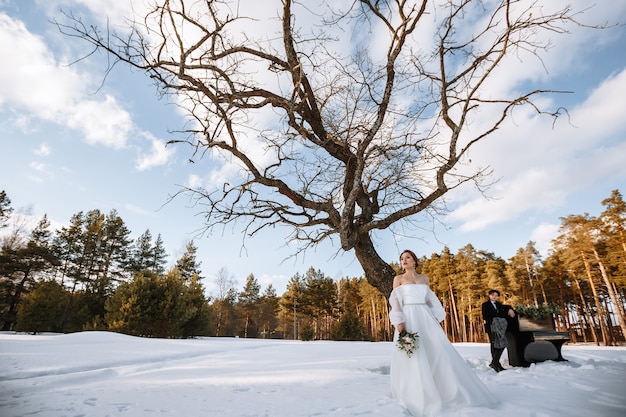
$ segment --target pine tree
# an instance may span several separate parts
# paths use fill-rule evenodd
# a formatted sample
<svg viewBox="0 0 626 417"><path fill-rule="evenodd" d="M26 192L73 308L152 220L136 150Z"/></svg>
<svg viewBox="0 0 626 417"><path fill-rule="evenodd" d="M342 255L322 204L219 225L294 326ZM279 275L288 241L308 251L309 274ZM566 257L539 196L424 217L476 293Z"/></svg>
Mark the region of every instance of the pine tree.
<svg viewBox="0 0 626 417"><path fill-rule="evenodd" d="M355 341L364 340L364 335L363 328L358 316L352 311L347 311L341 315L338 321L333 324L331 332L331 338L334 340L342 340L346 341L351 340Z"/></svg>
<svg viewBox="0 0 626 417"><path fill-rule="evenodd" d="M103 296L103 299L106 295L106 286L98 282L102 274L102 254L103 256L102 246L104 234L104 228L105 216L98 210L89 210L84 217L84 228L82 236L83 242L83 252L81 255L84 265L83 280L85 284L86 290Z"/></svg>
<svg viewBox="0 0 626 417"><path fill-rule="evenodd" d="M331 330L331 338L334 340L364 340L367 336L359 315L359 307L362 303L362 299L359 293L359 283L357 279L342 279L337 283L338 295L338 303L340 314L338 321L335 321Z"/></svg>
<svg viewBox="0 0 626 417"><path fill-rule="evenodd" d="M188 241L185 246L185 251L181 257L176 261L176 265L183 279L189 280L194 274L199 276L201 272L200 268L201 262L197 262L196 253L197 255L197 248L192 241Z"/></svg>
<svg viewBox="0 0 626 417"><path fill-rule="evenodd" d="M465 342L473 341L478 339L478 334L482 334L481 326L476 323L481 312L479 308L480 300L480 293L483 288L481 281L483 268L482 261L477 250L470 243L459 250L455 257L456 270L454 276L454 290L455 301L461 320L459 321L460 327L459 331L460 335L460 341Z"/></svg>
<svg viewBox="0 0 626 417"><path fill-rule="evenodd" d="M301 306L304 302L304 287L303 278L298 272L295 275L290 278L287 284L286 289L279 301L279 308L280 306L279 317L281 322L280 326L285 336L293 337L296 341L299 330L299 320L303 313L301 310Z"/></svg>
<svg viewBox="0 0 626 417"><path fill-rule="evenodd" d="M63 227L54 238L53 249L61 261L58 269L62 286L67 282L72 295L68 304L66 322L73 328L81 328L88 324L93 327L95 323L101 323L105 312L105 301L120 281L130 278L128 270L128 253L130 248L129 231L114 209L106 216L97 209L86 213L80 212L72 216L69 227ZM81 305L75 305L79 300Z"/></svg>
<svg viewBox="0 0 626 417"><path fill-rule="evenodd" d="M216 282L218 289L218 293L212 304L212 321L215 327L215 336L235 336L235 324L237 316L235 310L235 306L237 298L237 293L235 289L235 281L233 277L226 268L221 268L218 272L216 278Z"/></svg>
<svg viewBox="0 0 626 417"><path fill-rule="evenodd" d="M610 197L602 201L602 205L605 206L605 210L601 213L600 217L602 233L606 238L606 254L611 270L610 278L616 300L614 304L623 335L626 339L626 330L623 323L626 316L626 294L623 289L626 288L626 204L618 190L613 190Z"/></svg>
<svg viewBox="0 0 626 417"><path fill-rule="evenodd" d="M70 289L73 294L84 282L83 265L82 255L84 251L83 224L84 226L83 212L81 211L71 216L69 227L63 227L58 231L53 239L53 249L55 254L61 263L59 269L61 285L65 285L68 280Z"/></svg>
<svg viewBox="0 0 626 417"><path fill-rule="evenodd" d="M186 295L187 308L191 311L188 319L183 325L183 337L188 338L198 336L211 336L211 318L208 300L205 295L205 291L198 274L194 274L188 279L181 277L187 288Z"/></svg>
<svg viewBox="0 0 626 417"><path fill-rule="evenodd" d="M159 275L161 275L165 272L165 268L167 263L167 253L165 249L163 240L161 234L158 234L156 239L154 245L151 250L151 259L149 263L150 270L154 272Z"/></svg>
<svg viewBox="0 0 626 417"><path fill-rule="evenodd" d="M44 280L35 284L29 294L20 307L17 314L17 322L14 330L35 333L46 332L62 332L65 313L65 305L67 305L69 294L63 287L53 280Z"/></svg>
<svg viewBox="0 0 626 417"><path fill-rule="evenodd" d="M613 190L610 197L603 200L601 205L605 206L605 210L601 213L600 218L603 228L603 234L607 236L609 250L613 254L612 259L616 269L620 271L615 277L620 277L619 283L624 287L626 284L626 205L619 190Z"/></svg>
<svg viewBox="0 0 626 417"><path fill-rule="evenodd" d="M101 257L102 263L101 267L102 273L101 293L105 293L104 288L110 288L108 285L118 283L131 277L128 271L129 254L132 241L130 239L130 231L126 226L124 222L118 214L116 210L111 210L105 219L104 226L103 240L100 246L102 253Z"/></svg>
<svg viewBox="0 0 626 417"><path fill-rule="evenodd" d="M337 314L337 302L336 298L337 292L335 285L332 279L325 276L321 270L316 270L311 266L307 271L304 277L304 299L301 305L304 312L313 318L314 334L316 338L325 339L329 339L332 321Z"/></svg>
<svg viewBox="0 0 626 417"><path fill-rule="evenodd" d="M542 285L542 281L539 275L538 270L541 259L539 252L534 246L534 242L530 241L525 248L518 249L515 256L510 259L511 265L518 270L516 276L521 283L523 304L532 304L536 307L546 302L545 292Z"/></svg>
<svg viewBox="0 0 626 417"><path fill-rule="evenodd" d="M11 330L15 324L17 312L24 296L26 296L38 278L45 278L52 266L58 262L50 247L51 233L49 229L50 222L45 215L32 231L28 240L25 245L13 246L3 245L0 251L0 278L0 293L3 297L1 302L2 312L1 318L3 330Z"/></svg>
<svg viewBox="0 0 626 417"><path fill-rule="evenodd" d="M9 218L13 210L11 206L11 201L3 189L0 193L0 229L7 227Z"/></svg>
<svg viewBox="0 0 626 417"><path fill-rule="evenodd" d="M555 324L558 331L565 331L571 327L571 323L570 318L576 315L576 311L572 307L576 305L574 297L575 294L571 291L571 284L568 271L558 252L552 252L550 256L544 261L539 273L545 278L545 282L549 288L548 292L550 299L545 301L558 304L562 312L569 312L569 314L563 314L555 315ZM576 341L575 333L572 332L573 341Z"/></svg>
<svg viewBox="0 0 626 417"><path fill-rule="evenodd" d="M184 336L185 330L193 332L193 329L185 329L190 320L194 318L196 310L189 305L188 290L176 269L173 270L162 276L147 271L137 275L131 283L122 283L106 303L106 320L111 330L138 336L160 337L165 338L178 338Z"/></svg>
<svg viewBox="0 0 626 417"><path fill-rule="evenodd" d="M509 285L505 275L506 263L502 258L497 257L492 259L487 260L485 264L485 271L484 288L493 289L499 289L503 293L507 293Z"/></svg>
<svg viewBox="0 0 626 417"><path fill-rule="evenodd" d="M595 271L602 270L599 266L600 258L593 238L596 234L595 229L596 221L587 214L583 215L570 215L562 219L561 230L562 235L558 238L566 247L567 261L569 261L570 266L580 271L581 275L585 277L591 291L595 313L599 324L603 342L607 345L612 344L612 334L608 328L610 320L604 307L602 298L601 289L602 276L604 273L599 274Z"/></svg>
<svg viewBox="0 0 626 417"><path fill-rule="evenodd" d="M263 338L270 338L274 337L276 329L278 325L279 298L274 287L270 283L260 297L258 320L259 324L260 333Z"/></svg>
<svg viewBox="0 0 626 417"><path fill-rule="evenodd" d="M143 271L151 271L151 261L153 256L152 247L152 234L148 228L135 242L132 248L129 265L129 269L132 273L133 276Z"/></svg>
<svg viewBox="0 0 626 417"><path fill-rule="evenodd" d="M359 287L358 291L361 301L358 312L359 311L370 338L373 340L391 340L392 329L389 320L389 304L386 296L379 290L373 286L365 279L359 279L358 283Z"/></svg>
<svg viewBox="0 0 626 417"><path fill-rule="evenodd" d="M238 305L242 313L243 325L243 337L246 338L250 335L255 338L258 333L257 328L257 320L259 308L260 292L260 286L253 274L250 274L247 279L243 289L238 296Z"/></svg>

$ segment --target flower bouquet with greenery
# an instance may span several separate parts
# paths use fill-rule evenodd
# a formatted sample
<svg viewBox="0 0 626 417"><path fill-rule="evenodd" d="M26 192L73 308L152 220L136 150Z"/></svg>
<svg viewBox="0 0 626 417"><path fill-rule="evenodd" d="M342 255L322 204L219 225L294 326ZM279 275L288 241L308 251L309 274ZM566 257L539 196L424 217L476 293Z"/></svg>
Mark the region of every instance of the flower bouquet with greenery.
<svg viewBox="0 0 626 417"><path fill-rule="evenodd" d="M397 345L398 349L402 351L406 352L407 356L410 357L418 347L417 341L419 336L418 333L413 333L405 331L407 330L402 330L399 334Z"/></svg>

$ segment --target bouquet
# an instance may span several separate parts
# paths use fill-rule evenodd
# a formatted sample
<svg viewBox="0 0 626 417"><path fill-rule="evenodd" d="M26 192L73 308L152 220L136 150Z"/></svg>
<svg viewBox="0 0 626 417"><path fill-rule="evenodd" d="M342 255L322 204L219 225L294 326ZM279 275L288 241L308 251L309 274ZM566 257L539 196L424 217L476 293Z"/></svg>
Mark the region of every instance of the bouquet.
<svg viewBox="0 0 626 417"><path fill-rule="evenodd" d="M399 333L399 337L397 343L398 350L405 351L408 357L412 357L411 356L417 348L418 346L417 340L419 336L418 333L413 333L405 331L407 330L403 330Z"/></svg>

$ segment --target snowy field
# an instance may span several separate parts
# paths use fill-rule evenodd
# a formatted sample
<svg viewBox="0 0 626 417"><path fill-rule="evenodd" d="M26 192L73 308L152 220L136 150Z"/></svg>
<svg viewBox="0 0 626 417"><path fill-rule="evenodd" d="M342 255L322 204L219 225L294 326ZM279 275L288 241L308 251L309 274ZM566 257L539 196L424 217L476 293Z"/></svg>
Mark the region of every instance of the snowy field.
<svg viewBox="0 0 626 417"><path fill-rule="evenodd" d="M199 417L214 416L227 417L370 416L393 417L408 416L407 412L389 397L389 358L393 343L343 342L319 341L312 342L222 338L208 338L189 340L146 339L105 332L84 332L67 335L33 335L0 333L0 416L81 417L141 417L146 416ZM497 409L469 408L445 412L440 416L479 417L626 417L626 347L565 346L562 353L568 362L545 362L526 368L511 368L498 374L488 368L489 344L455 344L456 348L480 378L501 402ZM505 351L503 364L508 367Z"/></svg>

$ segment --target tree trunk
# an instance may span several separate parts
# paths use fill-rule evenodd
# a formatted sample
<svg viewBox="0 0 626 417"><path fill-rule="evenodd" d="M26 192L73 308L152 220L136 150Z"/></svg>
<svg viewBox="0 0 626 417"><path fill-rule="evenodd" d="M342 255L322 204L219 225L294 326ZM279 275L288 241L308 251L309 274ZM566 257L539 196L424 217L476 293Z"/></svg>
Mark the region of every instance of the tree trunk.
<svg viewBox="0 0 626 417"><path fill-rule="evenodd" d="M525 266L527 274L530 289L532 297L532 300L536 308L539 306L537 296L535 289L535 285L532 278L533 272L528 261L526 254L525 253L524 258Z"/></svg>
<svg viewBox="0 0 626 417"><path fill-rule="evenodd" d="M29 268L24 271L24 276L15 288L14 294L8 293L10 301L9 309L4 313L6 316L6 320L3 326L2 330L5 331L13 330L16 323L16 318L18 306L21 302L22 294L25 290L28 279L29 281L30 270Z"/></svg>
<svg viewBox="0 0 626 417"><path fill-rule="evenodd" d="M608 303L607 297L603 296L602 298L603 310L603 314L606 318L608 332L609 340L610 344L609 342L607 345L616 345L616 341L613 329L612 321L609 306L609 301Z"/></svg>
<svg viewBox="0 0 626 417"><path fill-rule="evenodd" d="M626 335L626 322L621 310L618 305L618 301L611 282L608 275L605 267L598 253L594 248L593 252L596 260L599 266L603 280L607 289L610 298L613 305L613 309L618 318L618 321L623 335ZM610 315L609 317L609 323L611 322Z"/></svg>
<svg viewBox="0 0 626 417"><path fill-rule="evenodd" d="M579 297L581 301L581 306L583 310L583 317L587 323L591 331L592 336L595 343L599 346L599 341L597 336L596 329L594 324L592 315L588 309L583 293L578 280L576 277L573 277L574 281L575 281L578 292ZM583 336L586 343L586 332L583 331Z"/></svg>
<svg viewBox="0 0 626 417"><path fill-rule="evenodd" d="M624 300L623 298L620 290L615 283L612 283L613 287L613 291L615 292L618 304L617 303L617 307L620 311L621 312L622 316L626 317L626 313L624 309ZM622 336L625 341L626 339L626 333L623 333Z"/></svg>
<svg viewBox="0 0 626 417"><path fill-rule="evenodd" d="M389 320L389 302L385 302L380 306L381 312L381 318L383 321L383 326L384 332L382 335L384 341L388 341L392 339L393 335L392 333L391 324Z"/></svg>
<svg viewBox="0 0 626 417"><path fill-rule="evenodd" d="M461 294L460 298L459 303L460 301L461 306L459 310L459 341L462 342L466 342L466 319L465 309L463 308L463 304L464 298Z"/></svg>
<svg viewBox="0 0 626 417"><path fill-rule="evenodd" d="M448 280L449 286L450 301L451 303L450 307L451 311L452 320L451 326L452 334L452 338L453 342L457 342L460 333L458 313L456 305L456 302L454 293L451 282L452 281Z"/></svg>
<svg viewBox="0 0 626 417"><path fill-rule="evenodd" d="M475 342L475 335L474 330L475 328L474 324L474 320L472 320L473 314L472 315L473 306L471 303L468 307L469 332L468 339L466 342Z"/></svg>
<svg viewBox="0 0 626 417"><path fill-rule="evenodd" d="M584 254L581 251L581 257L583 261L585 268L588 280L592 291L597 312L598 316L598 320L601 330L605 346L607 345L609 338L608 331L605 324L604 319L602 312L602 308L593 279L593 276L591 272L591 268Z"/></svg>
<svg viewBox="0 0 626 417"><path fill-rule="evenodd" d="M560 316L561 320L558 321L557 326L557 331L563 331L563 329L566 331L571 328L569 316L567 306L565 299L563 287L560 284L558 287L559 303L560 307L563 312ZM575 343L575 340L572 341ZM572 333L574 332L569 332Z"/></svg>
<svg viewBox="0 0 626 417"><path fill-rule="evenodd" d="M543 299L543 302L546 303L548 302L548 297L547 297L544 284L542 280L539 280L539 283Z"/></svg>
<svg viewBox="0 0 626 417"><path fill-rule="evenodd" d="M367 281L381 292L388 298L393 288L393 279L396 273L392 267L380 257L376 251L369 235L365 233L359 235L354 246L355 255L361 266L363 267Z"/></svg>
<svg viewBox="0 0 626 417"><path fill-rule="evenodd" d="M371 315L371 328L372 336L376 338L377 340L378 336L378 320L376 312L376 307L374 298L372 296L371 303L372 312Z"/></svg>
<svg viewBox="0 0 626 417"><path fill-rule="evenodd" d="M220 335L220 331L222 319L222 306L218 304L217 324L216 327L216 337L219 337Z"/></svg>

